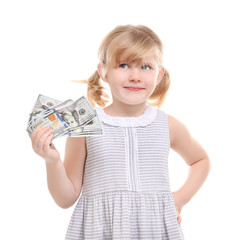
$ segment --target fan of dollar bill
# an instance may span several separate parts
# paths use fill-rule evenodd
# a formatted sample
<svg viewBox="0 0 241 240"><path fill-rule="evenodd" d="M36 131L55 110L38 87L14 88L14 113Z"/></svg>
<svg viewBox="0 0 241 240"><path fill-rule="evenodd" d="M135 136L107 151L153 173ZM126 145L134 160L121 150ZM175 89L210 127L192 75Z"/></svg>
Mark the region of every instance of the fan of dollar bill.
<svg viewBox="0 0 241 240"><path fill-rule="evenodd" d="M91 105L84 95L78 99L74 101L70 99L65 101L60 101L40 94L37 99L29 119L27 128L27 132L31 135L34 130L39 127L48 126L53 130L53 139L62 136L77 137L84 136L103 135L103 128L96 111Z"/></svg>

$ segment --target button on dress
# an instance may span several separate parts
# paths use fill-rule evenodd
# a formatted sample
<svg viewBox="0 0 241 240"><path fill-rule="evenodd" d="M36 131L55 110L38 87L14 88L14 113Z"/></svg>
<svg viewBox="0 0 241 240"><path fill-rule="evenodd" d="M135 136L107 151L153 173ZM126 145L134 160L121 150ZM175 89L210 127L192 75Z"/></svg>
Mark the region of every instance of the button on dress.
<svg viewBox="0 0 241 240"><path fill-rule="evenodd" d="M84 174L82 191L80 197L75 206L66 234L66 240L80 240L84 239L89 240L134 239L149 240L153 239L164 240L184 240L181 224L178 224L176 210L173 196L170 189L168 166L168 157L170 148L170 144L168 122L168 116L164 111L150 105L146 105L146 109L142 115L137 117L114 117L106 114L102 108L98 107L95 108L103 126L104 134L99 136L86 136L87 155Z"/></svg>

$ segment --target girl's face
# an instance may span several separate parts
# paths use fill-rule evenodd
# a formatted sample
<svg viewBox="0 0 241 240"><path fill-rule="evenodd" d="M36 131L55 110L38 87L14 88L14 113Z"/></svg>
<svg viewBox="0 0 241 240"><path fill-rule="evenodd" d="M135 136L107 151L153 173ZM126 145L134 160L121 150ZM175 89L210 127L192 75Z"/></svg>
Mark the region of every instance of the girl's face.
<svg viewBox="0 0 241 240"><path fill-rule="evenodd" d="M113 100L113 102L116 102L129 105L146 104L147 100L152 94L156 86L161 80L164 73L164 67L160 70L152 57L143 58L143 65L138 65L135 63L130 63L124 60L125 59L120 59L120 63L119 67L109 69L105 77L100 74L103 80L109 84Z"/></svg>

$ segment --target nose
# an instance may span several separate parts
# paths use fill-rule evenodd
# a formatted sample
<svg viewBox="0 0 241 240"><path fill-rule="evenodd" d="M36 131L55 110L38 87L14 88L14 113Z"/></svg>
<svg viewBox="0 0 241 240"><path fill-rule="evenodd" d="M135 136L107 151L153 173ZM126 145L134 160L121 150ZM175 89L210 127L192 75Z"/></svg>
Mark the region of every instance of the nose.
<svg viewBox="0 0 241 240"><path fill-rule="evenodd" d="M140 72L138 68L132 68L130 72L129 81L141 81Z"/></svg>

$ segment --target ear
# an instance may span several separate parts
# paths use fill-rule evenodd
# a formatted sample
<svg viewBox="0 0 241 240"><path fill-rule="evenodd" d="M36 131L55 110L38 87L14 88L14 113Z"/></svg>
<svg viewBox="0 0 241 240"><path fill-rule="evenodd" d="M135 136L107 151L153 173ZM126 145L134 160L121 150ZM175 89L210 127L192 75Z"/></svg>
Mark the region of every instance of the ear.
<svg viewBox="0 0 241 240"><path fill-rule="evenodd" d="M103 63L99 63L97 67L98 71L98 72L100 76L103 81L107 82L107 74L106 76L105 71L104 64Z"/></svg>
<svg viewBox="0 0 241 240"><path fill-rule="evenodd" d="M158 85L161 81L163 77L165 72L165 68L162 66L161 65L158 76L157 77L157 81L156 85Z"/></svg>

